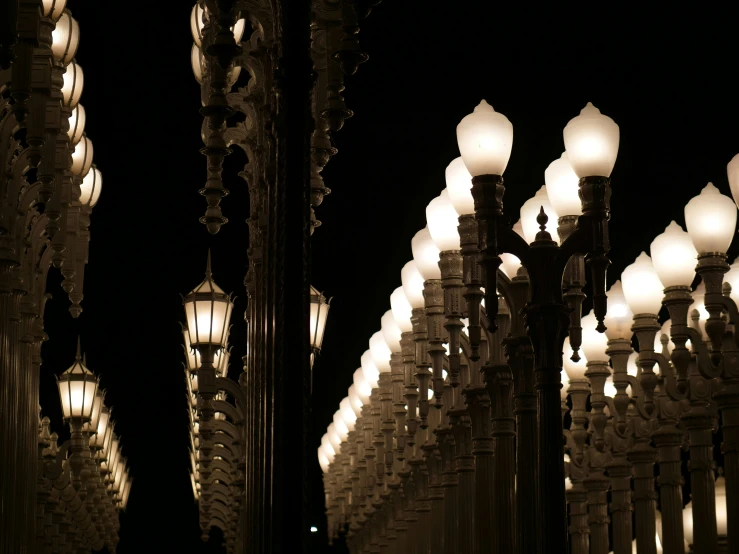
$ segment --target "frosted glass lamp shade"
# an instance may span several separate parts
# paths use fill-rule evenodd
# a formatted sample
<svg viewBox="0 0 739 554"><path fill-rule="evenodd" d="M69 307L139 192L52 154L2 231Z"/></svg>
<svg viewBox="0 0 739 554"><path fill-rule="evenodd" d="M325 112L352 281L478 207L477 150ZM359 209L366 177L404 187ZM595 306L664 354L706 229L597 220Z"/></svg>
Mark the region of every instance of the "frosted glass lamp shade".
<svg viewBox="0 0 739 554"><path fill-rule="evenodd" d="M594 176L610 177L617 158L620 134L618 125L609 117L602 114L592 103L588 103L578 116L569 121L563 132L564 144L572 169L579 178Z"/></svg>
<svg viewBox="0 0 739 554"><path fill-rule="evenodd" d="M84 74L82 68L76 62L71 62L66 68L63 78L63 84L61 89L63 105L69 109L72 109L78 105L82 93L84 82Z"/></svg>
<svg viewBox="0 0 739 554"><path fill-rule="evenodd" d="M44 16L53 20L53 21L57 21L62 14L66 6L67 0L42 0L42 12Z"/></svg>
<svg viewBox="0 0 739 554"><path fill-rule="evenodd" d="M361 366L353 373L353 385L360 400L363 405L369 402L372 389L372 385L368 382L364 376L364 370Z"/></svg>
<svg viewBox="0 0 739 554"><path fill-rule="evenodd" d="M405 264L401 271L401 280L403 290L408 301L413 309L420 308L424 308L424 299L423 295L424 283L424 279L419 270L415 261L410 261ZM438 263L437 268L438 271Z"/></svg>
<svg viewBox="0 0 739 554"><path fill-rule="evenodd" d="M676 222L672 221L662 234L658 235L652 243L650 248L653 265L664 287L681 286L690 286L694 280L697 261L697 252L688 233L683 230Z"/></svg>
<svg viewBox="0 0 739 554"><path fill-rule="evenodd" d="M390 372L391 368L390 366L391 350L384 338L382 331L377 331L370 337L369 344L372 360L380 373Z"/></svg>
<svg viewBox="0 0 739 554"><path fill-rule="evenodd" d="M401 337L401 330L393 315L392 310L387 310L381 319L381 331L384 339L391 352L395 352L400 353L401 351L400 343Z"/></svg>
<svg viewBox="0 0 739 554"><path fill-rule="evenodd" d="M357 418L361 415L361 409L364 404L360 397L355 384L352 384L348 390L348 395L349 403Z"/></svg>
<svg viewBox="0 0 739 554"><path fill-rule="evenodd" d="M621 280L615 282L606 294L607 298L607 312L604 321L606 328L605 335L609 340L620 339L630 339L632 335L631 327L633 322L633 312L631 311L624 295Z"/></svg>
<svg viewBox="0 0 739 554"><path fill-rule="evenodd" d="M108 430L110 417L110 413L107 407L103 405L101 408L96 428L95 435L90 438L90 446L99 449L103 449Z"/></svg>
<svg viewBox="0 0 739 554"><path fill-rule="evenodd" d="M76 418L88 423L91 419L96 393L98 386L98 380L90 370L84 366L78 353L75 363L60 376L57 380L64 419Z"/></svg>
<svg viewBox="0 0 739 554"><path fill-rule="evenodd" d="M646 253L642 252L631 265L622 272L622 283L624 295L629 307L635 315L642 314L658 314L662 305L663 291L664 287L655 269L651 259Z"/></svg>
<svg viewBox="0 0 739 554"><path fill-rule="evenodd" d="M739 155L737 153L727 165L727 171L728 179L732 196L739 207Z"/></svg>
<svg viewBox="0 0 739 554"><path fill-rule="evenodd" d="M523 226L520 217L519 220L513 225L512 230L525 240L525 238L523 230Z"/></svg>
<svg viewBox="0 0 739 554"><path fill-rule="evenodd" d="M440 251L434 242L427 226L416 233L411 242L413 257L419 272L425 281L435 279L441 279L440 269L438 264Z"/></svg>
<svg viewBox="0 0 739 554"><path fill-rule="evenodd" d="M342 442L346 441L348 437L349 430L346 424L343 420L342 415L340 410L337 410L334 414L333 418L334 428L339 435Z"/></svg>
<svg viewBox="0 0 739 554"><path fill-rule="evenodd" d="M510 280L516 276L518 271L522 264L519 258L512 254L508 253L504 253L499 255L501 262L500 268Z"/></svg>
<svg viewBox="0 0 739 554"><path fill-rule="evenodd" d="M724 275L724 283L729 283L731 287L731 291L730 296L735 302L739 302L739 261L735 261L730 267L729 271Z"/></svg>
<svg viewBox="0 0 739 554"><path fill-rule="evenodd" d="M357 416L351 406L350 398L346 397L340 402L340 407L339 409L341 416L349 431L350 432L355 429L355 424L357 420Z"/></svg>
<svg viewBox="0 0 739 554"><path fill-rule="evenodd" d="M582 318L582 345L581 349L588 361L597 362L603 362L608 363L609 359L606 353L608 339L604 333L601 333L596 330L597 322L595 315L592 312Z"/></svg>
<svg viewBox="0 0 739 554"><path fill-rule="evenodd" d="M505 170L511 154L513 134L513 128L511 122L503 115L497 112L483 99L472 113L464 117L457 127L457 140L461 155L468 170L472 176L485 175L502 175Z"/></svg>
<svg viewBox="0 0 739 554"><path fill-rule="evenodd" d="M52 34L52 43L51 50L54 61L64 66L68 65L75 56L79 43L79 26L77 21L72 17L68 11L65 11L58 20Z"/></svg>
<svg viewBox="0 0 739 554"><path fill-rule="evenodd" d="M191 51L191 65L193 72L194 77L199 84L203 84L205 69L204 57L201 50L197 44L193 44Z"/></svg>
<svg viewBox="0 0 739 554"><path fill-rule="evenodd" d="M537 192L535 196L526 201L521 207L520 214L524 237L527 242L531 243L535 241L537 233L540 231L540 224L536 221L542 207L548 218L546 225L546 231L550 233L552 240L559 242L559 237L557 232L558 216L554 210L548 198L546 186L542 186Z"/></svg>
<svg viewBox="0 0 739 554"><path fill-rule="evenodd" d="M617 390L613 382L613 375L608 376L604 385L604 395L613 399L617 394Z"/></svg>
<svg viewBox="0 0 739 554"><path fill-rule="evenodd" d="M545 171L545 179L547 195L555 212L561 216L565 216L572 215L577 216L582 214L582 206L579 194L579 179L572 168L565 151L561 157L550 164Z"/></svg>
<svg viewBox="0 0 739 554"><path fill-rule="evenodd" d="M588 369L586 365L587 361L583 352L580 352L580 361L576 362L572 361L573 350L570 343L569 337L566 337L564 342L563 351L563 366L569 380L585 379L585 371Z"/></svg>
<svg viewBox="0 0 739 554"><path fill-rule="evenodd" d="M324 474L328 473L330 463L328 458L324 452L323 446L319 446L317 450L319 464Z"/></svg>
<svg viewBox="0 0 739 554"><path fill-rule="evenodd" d="M233 305L231 297L227 294L214 282L210 267L210 254L209 252L205 279L185 297L184 302L185 313L192 346L196 348L209 345L219 348L226 347L228 331Z"/></svg>
<svg viewBox="0 0 739 554"><path fill-rule="evenodd" d="M310 337L311 347L314 352L319 352L322 345L327 317L330 306L330 301L326 301L324 295L311 285L310 290Z"/></svg>
<svg viewBox="0 0 739 554"><path fill-rule="evenodd" d="M80 198L79 200L82 205L91 208L97 204L102 188L102 177L101 173L93 163L91 169L87 172L80 185Z"/></svg>
<svg viewBox="0 0 739 554"><path fill-rule="evenodd" d="M83 135L86 121L86 116L85 111L82 105L78 104L72 111L69 117L69 127L67 134L73 146L75 146L81 139Z"/></svg>
<svg viewBox="0 0 739 554"><path fill-rule="evenodd" d="M340 452L342 439L339 432L336 430L335 421L328 426L327 431L329 441L335 452L337 454Z"/></svg>
<svg viewBox="0 0 739 554"><path fill-rule="evenodd" d="M90 170L93 158L93 145L91 140L84 135L74 148L72 155L72 163L71 170L72 174L82 177L86 176Z"/></svg>
<svg viewBox="0 0 739 554"><path fill-rule="evenodd" d="M334 460L334 458L336 451L331 441L328 431L322 436L321 443L324 453L328 459L331 464Z"/></svg>
<svg viewBox="0 0 739 554"><path fill-rule="evenodd" d="M459 215L456 211L449 197L447 189L444 189L439 196L430 201L426 209L427 227L436 247L441 251L452 251L460 249L460 239L458 231L458 223Z"/></svg>
<svg viewBox="0 0 739 554"><path fill-rule="evenodd" d="M726 253L732 241L736 229L737 211L737 206L729 197L722 195L712 183L708 183L702 190L700 194L689 201L685 208L685 220L688 233L698 254L713 252Z"/></svg>
<svg viewBox="0 0 739 554"><path fill-rule="evenodd" d="M98 428L99 421L104 402L105 391L98 387L94 398L93 403L92 410L89 423L89 428L92 433L96 433Z"/></svg>
<svg viewBox="0 0 739 554"><path fill-rule="evenodd" d="M361 357L361 367L363 372L364 380L373 388L377 388L380 371L374 361L370 350L366 350Z"/></svg>
<svg viewBox="0 0 739 554"><path fill-rule="evenodd" d="M398 325L401 332L412 332L412 327L411 317L412 315L412 307L407 298L402 286L394 290L390 297L391 310L396 323ZM422 296L420 301L423 301Z"/></svg>
<svg viewBox="0 0 739 554"><path fill-rule="evenodd" d="M446 190L456 212L460 215L474 214L474 201L471 191L472 184L471 180L472 178L461 156L452 161L445 170Z"/></svg>

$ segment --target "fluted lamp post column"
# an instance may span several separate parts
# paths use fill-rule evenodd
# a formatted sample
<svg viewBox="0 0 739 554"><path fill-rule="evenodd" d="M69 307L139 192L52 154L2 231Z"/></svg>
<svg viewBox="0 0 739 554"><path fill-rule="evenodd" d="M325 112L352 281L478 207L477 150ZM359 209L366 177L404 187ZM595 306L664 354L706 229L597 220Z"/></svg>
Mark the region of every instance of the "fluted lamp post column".
<svg viewBox="0 0 739 554"><path fill-rule="evenodd" d="M538 482L541 504L541 538L549 553L565 554L569 551L567 532L560 395L562 360L562 345L570 323L570 307L564 302L562 277L568 261L575 254L586 255L586 265L591 269L594 309L600 332L605 331L602 322L606 312L605 273L609 262L607 255L609 248L607 225L609 217L610 175L616 160L619 138L618 126L589 103L580 115L569 122L563 133L566 151L575 174L580 178L579 189L583 212L573 233L559 247L546 230L547 216L540 218L541 231L531 246L504 224L502 198L505 191L502 175L510 157L513 135L511 122L484 101L457 126L457 139L464 163L473 178L473 194L485 280L486 304L491 331L495 330L495 312L497 305L497 271L501 263L500 254L506 252L516 255L527 269L531 285L530 301L525 309L527 328L534 349L536 384L538 399L539 478Z"/></svg>

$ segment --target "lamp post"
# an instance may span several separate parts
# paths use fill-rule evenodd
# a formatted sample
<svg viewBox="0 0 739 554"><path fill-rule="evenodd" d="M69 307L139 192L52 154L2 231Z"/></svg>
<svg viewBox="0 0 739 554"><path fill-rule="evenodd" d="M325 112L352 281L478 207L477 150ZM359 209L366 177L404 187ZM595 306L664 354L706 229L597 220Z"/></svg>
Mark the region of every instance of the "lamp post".
<svg viewBox="0 0 739 554"><path fill-rule="evenodd" d="M496 282L501 253L515 254L527 269L531 283L531 295L525 310L528 333L532 340L535 355L539 445L538 473L542 513L548 514L542 521L542 540L552 552L568 552L567 542L562 433L559 396L562 346L569 324L570 309L563 298L561 277L570 258L577 253L586 255L593 281L593 303L599 331L605 330L602 322L606 312L605 271L610 262L606 256L609 248L607 224L609 218L610 176L617 155L619 135L618 126L590 103L564 129L565 146L574 171L580 179L579 190L583 211L576 229L559 247L545 229L547 217L540 218L541 229L531 247L504 224L502 198L505 191L502 175L507 165L512 147L513 129L507 118L484 101L459 123L457 130L458 144L465 164L472 177L472 189L485 277L486 304L491 331L495 329Z"/></svg>

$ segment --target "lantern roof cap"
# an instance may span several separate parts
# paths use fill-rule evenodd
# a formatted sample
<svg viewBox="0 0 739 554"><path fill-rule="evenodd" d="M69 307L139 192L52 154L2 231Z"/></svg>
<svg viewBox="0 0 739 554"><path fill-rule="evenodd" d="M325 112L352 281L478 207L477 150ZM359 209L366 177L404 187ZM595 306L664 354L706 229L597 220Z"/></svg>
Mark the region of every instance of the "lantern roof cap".
<svg viewBox="0 0 739 554"><path fill-rule="evenodd" d="M205 294L218 294L228 296L213 280L211 268L211 252L209 248L207 258L207 262L205 275L205 279L188 294L187 296Z"/></svg>
<svg viewBox="0 0 739 554"><path fill-rule="evenodd" d="M89 375L94 376L94 373L85 365L86 361L81 352L81 348L80 337L78 337L77 346L77 352L75 358L75 362L63 373L61 377L72 375L78 376L81 375Z"/></svg>

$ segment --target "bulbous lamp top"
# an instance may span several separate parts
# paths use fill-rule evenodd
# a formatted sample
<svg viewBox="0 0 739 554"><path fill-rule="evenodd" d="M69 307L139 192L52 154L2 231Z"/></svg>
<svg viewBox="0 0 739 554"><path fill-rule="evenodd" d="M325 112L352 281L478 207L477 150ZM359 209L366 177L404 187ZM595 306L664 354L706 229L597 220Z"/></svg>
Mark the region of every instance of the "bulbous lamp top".
<svg viewBox="0 0 739 554"><path fill-rule="evenodd" d="M42 0L42 12L44 16L56 21L60 18L66 6L67 0Z"/></svg>
<svg viewBox="0 0 739 554"><path fill-rule="evenodd" d="M471 191L472 183L471 181L472 177L465 164L461 156L454 159L447 167L445 171L446 188L450 199L456 212L460 215L474 214L474 201Z"/></svg>
<svg viewBox="0 0 739 554"><path fill-rule="evenodd" d="M727 165L727 174L731 192L736 204L739 206L739 155L737 153Z"/></svg>
<svg viewBox="0 0 739 554"><path fill-rule="evenodd" d="M586 378L585 376L587 360L582 351L580 354L580 359L577 363L572 360L573 350L570 343L569 337L566 336L563 347L563 365L568 377L570 381L575 380L582 380Z"/></svg>
<svg viewBox="0 0 739 554"><path fill-rule="evenodd" d="M698 254L713 252L726 253L731 243L736 229L737 211L736 205L729 197L722 195L712 183L708 183L702 190L699 195L691 199L685 207L685 220L688 233Z"/></svg>
<svg viewBox="0 0 739 554"><path fill-rule="evenodd" d="M331 441L328 431L321 437L321 445L323 448L325 454L329 460L329 462L333 462L336 452L334 447Z"/></svg>
<svg viewBox="0 0 739 554"><path fill-rule="evenodd" d="M370 352L372 359L380 374L390 372L391 368L390 366L391 350L384 338L382 331L376 331L371 337L369 341Z"/></svg>
<svg viewBox="0 0 739 554"><path fill-rule="evenodd" d="M210 251L208 255L205 279L184 298L185 313L192 347L197 348L208 346L222 348L226 346L229 323L233 307L233 302L230 295L226 294L212 279Z"/></svg>
<svg viewBox="0 0 739 554"><path fill-rule="evenodd" d="M438 264L440 251L431 237L428 226L416 233L411 242L413 257L419 272L425 281L435 279L441 279L440 269Z"/></svg>
<svg viewBox="0 0 739 554"><path fill-rule="evenodd" d="M338 431L336 430L334 421L327 427L327 433L329 441L335 453L338 454L341 449L341 444L342 440Z"/></svg>
<svg viewBox="0 0 739 554"><path fill-rule="evenodd" d="M340 406L339 410L341 414L343 420L347 427L350 432L355 429L355 424L357 420L357 416L352 407L350 399L346 397L340 402Z"/></svg>
<svg viewBox="0 0 739 554"><path fill-rule="evenodd" d="M371 352L368 348L361 356L361 364L364 380L373 388L377 388L380 371L376 365L371 354Z"/></svg>
<svg viewBox="0 0 739 554"><path fill-rule="evenodd" d="M327 455L325 453L323 446L319 446L317 450L318 461L323 473L327 473L329 469L330 462Z"/></svg>
<svg viewBox="0 0 739 554"><path fill-rule="evenodd" d="M447 189L444 189L439 196L433 199L426 208L427 227L430 235L436 246L441 252L448 251L460 250L460 239L458 231L458 223L459 215L456 211L449 197Z"/></svg>
<svg viewBox="0 0 739 554"><path fill-rule="evenodd" d="M629 307L635 315L644 314L658 314L661 308L664 287L655 269L651 259L646 253L642 252L631 265L627 266L622 273L622 280L623 292Z"/></svg>
<svg viewBox="0 0 739 554"><path fill-rule="evenodd" d="M98 385L98 380L95 376L82 362L79 342L74 364L63 373L57 380L64 420L75 419L87 424L91 419Z"/></svg>
<svg viewBox="0 0 739 554"><path fill-rule="evenodd" d="M566 152L563 152L561 157L550 164L545 171L545 179L547 195L555 212L561 216L565 216L572 215L577 216L582 214L582 206L579 194L579 179L573 170Z"/></svg>
<svg viewBox="0 0 739 554"><path fill-rule="evenodd" d="M574 172L580 178L592 176L610 177L617 158L620 134L618 125L609 117L602 114L590 101L581 111L579 115L569 121L563 131L565 149Z"/></svg>
<svg viewBox="0 0 739 554"><path fill-rule="evenodd" d="M392 310L387 310L381 319L381 331L384 339L387 345L392 352L401 353L401 348L400 344L401 336L401 330L394 317Z"/></svg>
<svg viewBox="0 0 739 554"><path fill-rule="evenodd" d="M86 121L86 113L84 107L79 103L72 111L68 118L69 128L67 134L73 147L80 141L84 132Z"/></svg>
<svg viewBox="0 0 739 554"><path fill-rule="evenodd" d="M413 309L424 308L424 299L423 295L424 283L424 279L418 269L416 262L412 260L405 264L401 271L401 279L403 291L408 301Z"/></svg>
<svg viewBox="0 0 739 554"><path fill-rule="evenodd" d="M633 313L629 307L623 292L622 283L618 279L606 293L608 309L604 321L606 328L605 335L609 340L622 339L630 340L632 333L631 328L633 321Z"/></svg>
<svg viewBox="0 0 739 554"><path fill-rule="evenodd" d="M472 176L487 175L502 175L505 170L511 154L513 134L513 128L511 123L504 115L497 112L483 99L473 112L463 118L457 127L457 140L461 155L467 169Z"/></svg>
<svg viewBox="0 0 739 554"><path fill-rule="evenodd" d="M349 399L350 405L355 414L357 418L361 415L361 409L364 404L357 390L357 386L353 383L348 389L348 394L347 398Z"/></svg>
<svg viewBox="0 0 739 554"><path fill-rule="evenodd" d="M601 333L596 330L598 323L594 313L592 312L582 318L581 322L582 330L582 351L588 361L608 363L609 358L606 352L608 339L604 333Z"/></svg>
<svg viewBox="0 0 739 554"><path fill-rule="evenodd" d="M371 383L368 383L364 375L364 371L362 367L360 367L353 373L353 385L358 396L361 401L362 405L366 404L369 402L372 389Z"/></svg>
<svg viewBox="0 0 739 554"><path fill-rule="evenodd" d="M342 415L340 410L338 410L334 413L333 420L334 430L337 432L342 442L346 441L348 437L349 430L346 424L343 420Z"/></svg>
<svg viewBox="0 0 739 554"><path fill-rule="evenodd" d="M650 250L653 264L659 278L665 288L675 286L690 286L695 278L695 269L697 262L697 252L688 233L683 230L676 222L672 221L662 234L658 235L651 244Z"/></svg>
<svg viewBox="0 0 739 554"><path fill-rule="evenodd" d="M80 141L76 144L72 153L72 164L70 169L73 174L81 177L85 177L91 169L93 157L93 146L92 142L88 137L83 135Z"/></svg>
<svg viewBox="0 0 739 554"><path fill-rule="evenodd" d="M546 230L551 236L554 241L559 242L559 237L557 231L558 217L549 200L546 186L542 186L537 192L535 196L526 201L522 206L520 210L520 214L524 237L527 242L531 243L535 241L537 233L541 230L537 218L542 208L548 217L546 225Z"/></svg>
<svg viewBox="0 0 739 554"><path fill-rule="evenodd" d="M63 105L70 110L75 108L78 104L84 87L84 73L80 65L75 62L71 62L67 67L63 77L63 84L61 89Z"/></svg>
<svg viewBox="0 0 739 554"><path fill-rule="evenodd" d="M396 323L398 325L401 332L412 332L412 327L411 317L412 315L412 307L407 298L404 288L401 285L394 290L390 297L391 310ZM423 298L421 294L421 302Z"/></svg>
<svg viewBox="0 0 739 554"><path fill-rule="evenodd" d="M52 44L51 49L54 60L58 63L64 66L68 65L75 56L79 43L79 27L78 23L71 15L69 11L64 11L64 13L60 16L52 33Z"/></svg>

